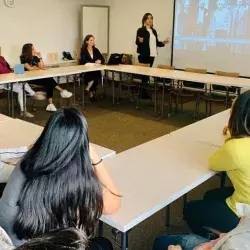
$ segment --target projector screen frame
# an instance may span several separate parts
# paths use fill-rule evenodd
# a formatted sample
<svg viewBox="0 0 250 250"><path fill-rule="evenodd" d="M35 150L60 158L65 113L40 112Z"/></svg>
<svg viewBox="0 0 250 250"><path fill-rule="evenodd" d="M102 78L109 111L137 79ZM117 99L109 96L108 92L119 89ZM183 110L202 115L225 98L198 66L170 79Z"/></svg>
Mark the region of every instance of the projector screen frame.
<svg viewBox="0 0 250 250"><path fill-rule="evenodd" d="M176 65L173 65L174 59L174 50L175 34L175 29L176 13L176 1L178 0L174 0L173 17L172 33L172 37L171 52L171 58L170 63L171 61L171 66L174 66ZM242 75L238 76L241 78L243 78L250 79L250 76ZM185 71L185 69L181 68L175 68L176 70ZM208 71L207 74L214 74L215 72Z"/></svg>

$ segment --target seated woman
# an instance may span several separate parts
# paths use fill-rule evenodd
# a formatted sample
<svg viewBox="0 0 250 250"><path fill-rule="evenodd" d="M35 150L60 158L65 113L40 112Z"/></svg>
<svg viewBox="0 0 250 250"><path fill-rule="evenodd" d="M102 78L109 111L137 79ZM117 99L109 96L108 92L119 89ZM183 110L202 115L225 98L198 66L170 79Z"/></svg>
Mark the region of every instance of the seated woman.
<svg viewBox="0 0 250 250"><path fill-rule="evenodd" d="M228 126L228 138L225 143L209 160L210 169L216 171L225 171L233 184L233 187L222 188L213 190L206 193L203 200L197 201L192 201L187 204L184 210L184 217L193 232L204 237L204 226L210 227L226 233L236 227L240 219L236 209L236 203L241 203L250 204L250 156L249 152L250 144L250 91L247 91L238 97L233 104Z"/></svg>
<svg viewBox="0 0 250 250"><path fill-rule="evenodd" d="M22 53L20 57L20 60L22 64L24 64L25 69L29 71L45 69L43 60L41 56L40 52L35 51L33 44L28 43L30 44L25 44L22 49ZM57 110L54 104L53 103L53 91L55 87L60 93L62 98L70 98L72 95L72 93L59 87L55 80L52 78L45 78L43 79L39 79L30 81L30 84L40 85L44 87L47 95L48 103L46 110L50 112L54 112Z"/></svg>
<svg viewBox="0 0 250 250"><path fill-rule="evenodd" d="M95 47L95 40L93 36L94 35L87 35L85 38L81 49L80 64L83 65L88 64L86 63L104 64L105 61L102 55L99 50ZM91 101L95 101L96 99L93 92L97 89L98 82L101 81L102 75L101 76L101 71L96 71L92 72L86 73L84 75L84 82L87 83L87 87L84 94L88 94Z"/></svg>
<svg viewBox="0 0 250 250"><path fill-rule="evenodd" d="M31 118L35 116L34 115L28 112L24 106L23 96L27 97L26 96L26 95L27 94L23 95L23 87L22 83L14 83L13 86L13 91L17 93L18 95L18 100L20 107L21 111L20 115L23 116ZM4 74L11 73L12 71L7 61L6 61L4 57L0 56L0 74ZM25 87L24 85L25 90L33 99L38 100L43 100L46 98L42 95L40 95L33 91L30 87L28 83L25 83ZM9 89L8 85L3 84L5 85L0 85L0 88L4 88L2 89L10 90Z"/></svg>
<svg viewBox="0 0 250 250"><path fill-rule="evenodd" d="M7 233L15 246L19 246L29 240L44 234L54 229L64 227L76 227L85 231L88 237L92 237L102 213L107 214L116 212L120 206L120 197L117 189L104 164L95 151L89 144L87 123L84 117L78 110L72 108L70 109L58 110L55 114L51 116L41 135L35 143L12 173L0 201L0 224ZM96 239L93 239L94 243L103 244Z"/></svg>
<svg viewBox="0 0 250 250"><path fill-rule="evenodd" d="M227 234L223 233L215 240L210 241L206 239L194 234L188 235L178 235L166 236L160 237L156 239L153 245L153 250L235 250L237 249L242 250L246 250L250 249L250 230L249 232L250 225L249 206L245 204L239 204L239 210L241 210L242 219L237 227Z"/></svg>

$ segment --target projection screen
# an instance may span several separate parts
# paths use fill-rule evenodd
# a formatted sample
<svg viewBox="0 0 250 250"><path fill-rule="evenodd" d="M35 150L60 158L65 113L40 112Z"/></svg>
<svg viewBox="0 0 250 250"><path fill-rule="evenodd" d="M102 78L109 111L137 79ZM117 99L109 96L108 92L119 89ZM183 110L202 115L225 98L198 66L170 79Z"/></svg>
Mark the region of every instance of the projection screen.
<svg viewBox="0 0 250 250"><path fill-rule="evenodd" d="M243 76L250 76L250 0L176 0L175 5L174 39L173 54L173 65L179 69L184 69L187 67L206 68L209 72L213 72L219 70L234 72L238 72Z"/></svg>

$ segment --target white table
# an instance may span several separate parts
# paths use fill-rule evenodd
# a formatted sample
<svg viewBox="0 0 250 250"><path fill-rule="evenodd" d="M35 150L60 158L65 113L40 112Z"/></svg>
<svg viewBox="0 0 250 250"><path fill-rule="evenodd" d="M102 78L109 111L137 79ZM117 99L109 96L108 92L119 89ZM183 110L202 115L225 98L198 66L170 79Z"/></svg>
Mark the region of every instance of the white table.
<svg viewBox="0 0 250 250"><path fill-rule="evenodd" d="M1 121L1 115L0 118L0 149L21 148L19 147L29 146L33 144L37 139L43 131L43 127L22 120L9 118L6 117L6 119ZM113 156L117 153L110 149L94 144L92 144L93 148L95 149L97 153L102 159L106 159ZM13 169L13 166L6 166L2 169L0 165L0 183L7 180ZM19 160L14 160L15 163Z"/></svg>
<svg viewBox="0 0 250 250"><path fill-rule="evenodd" d="M50 68L45 70L27 71L25 73L21 74L16 74L12 73L6 74L1 74L0 77L0 84L5 84L19 82L25 82L34 80L47 78L52 77L64 76L69 75L75 75L88 72L103 70L105 70L105 66L89 66L80 65L76 66L63 67L55 68Z"/></svg>
<svg viewBox="0 0 250 250"><path fill-rule="evenodd" d="M169 134L171 135L171 136L184 138L191 141L201 142L204 143L218 147L222 147L225 141L225 136L223 136L222 132L224 127L228 125L228 123L230 115L230 110L227 110L210 117L194 123L183 128L177 130Z"/></svg>
<svg viewBox="0 0 250 250"><path fill-rule="evenodd" d="M123 233L123 249L126 249L127 236L128 231L144 220L207 180L216 174L208 169L208 159L218 148L214 146L188 140L177 137L166 135L119 154L114 157L104 161L105 164L122 195L121 209L116 214L110 215L103 215L101 218L102 221L117 229Z"/></svg>

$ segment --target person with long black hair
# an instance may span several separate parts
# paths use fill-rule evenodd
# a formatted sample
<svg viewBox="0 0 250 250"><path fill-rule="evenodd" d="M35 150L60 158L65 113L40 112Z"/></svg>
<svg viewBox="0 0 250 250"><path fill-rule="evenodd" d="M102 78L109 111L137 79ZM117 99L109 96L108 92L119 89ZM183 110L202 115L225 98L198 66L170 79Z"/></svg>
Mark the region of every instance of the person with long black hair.
<svg viewBox="0 0 250 250"><path fill-rule="evenodd" d="M48 121L41 135L24 157L19 166L17 166L10 177L0 202L0 224L10 237L14 245L18 246L26 241L39 236L53 229L64 227L76 227L84 230L88 237L92 237L102 213L110 214L115 212L119 209L120 203L120 198L119 193L113 181L100 158L95 151L89 144L87 123L80 111L70 108L71 109L58 110Z"/></svg>
<svg viewBox="0 0 250 250"><path fill-rule="evenodd" d="M227 139L222 147L210 157L209 162L210 169L216 171L226 171L227 175L232 183L233 187L228 187L212 190L207 192L202 200L194 201L189 202L185 207L184 212L184 217L192 231L198 235L203 236L207 233L204 227L211 227L224 233L227 233L238 225L240 219L240 215L237 211L237 204L242 203L250 205L250 156L249 152L250 144L250 91L246 91L239 96L235 101L232 107L231 113L228 126L223 131L224 136L227 131Z"/></svg>
<svg viewBox="0 0 250 250"><path fill-rule="evenodd" d="M104 64L105 62L104 58L100 52L95 46L95 39L93 35L87 35L84 40L82 46L81 50L80 63L82 65L84 65L88 63L99 64ZM89 95L89 99L92 101L96 100L94 93L94 91L96 91L98 84L101 80L102 76L100 71L92 71L94 72L89 72L84 74L84 80L87 85L85 92L86 95Z"/></svg>
<svg viewBox="0 0 250 250"><path fill-rule="evenodd" d="M24 64L25 70L29 71L40 70L44 70L45 66L40 52L37 52L34 47L32 43L28 43L23 45L22 52L20 59L21 63ZM59 86L53 78L46 78L42 79L38 79L30 81L30 84L40 85L44 87L45 89L48 101L48 104L46 108L46 111L53 112L55 112L57 109L53 103L53 94L54 88L58 90L59 91L62 98L70 98L72 95L72 93L66 90L64 90L60 87Z"/></svg>

